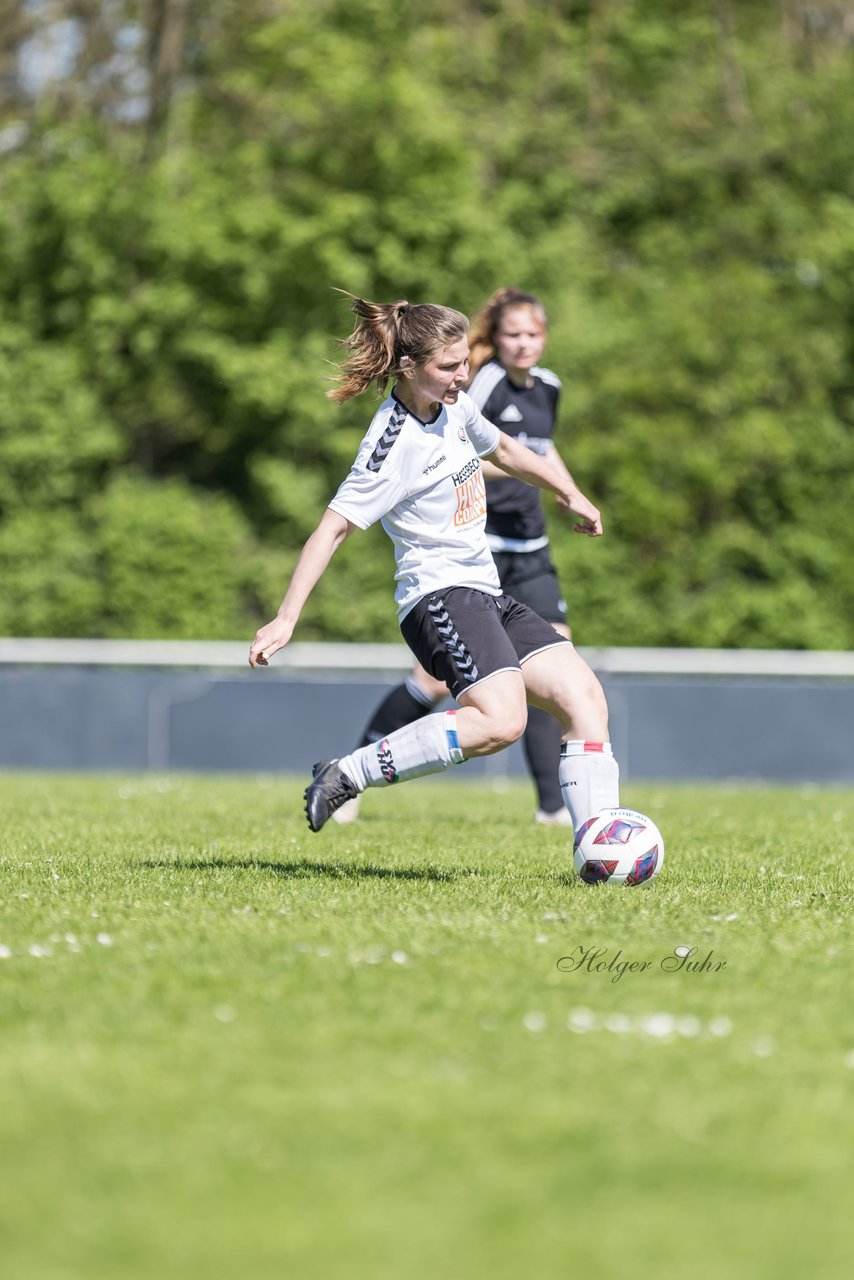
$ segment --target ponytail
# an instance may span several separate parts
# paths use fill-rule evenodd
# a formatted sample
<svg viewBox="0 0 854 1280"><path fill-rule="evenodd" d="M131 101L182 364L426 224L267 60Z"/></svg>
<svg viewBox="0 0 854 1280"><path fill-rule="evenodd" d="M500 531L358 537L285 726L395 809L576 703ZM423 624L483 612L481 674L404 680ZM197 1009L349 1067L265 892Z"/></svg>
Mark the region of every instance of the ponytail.
<svg viewBox="0 0 854 1280"><path fill-rule="evenodd" d="M360 394L374 383L380 396L384 395L390 379L400 373L402 358L407 357L417 364L424 363L440 349L466 335L468 324L465 316L451 309L433 304L411 304L405 300L388 303L375 303L347 294L352 300L352 310L360 319L351 335L339 343L347 354L339 366L338 385L326 394L340 404Z"/></svg>

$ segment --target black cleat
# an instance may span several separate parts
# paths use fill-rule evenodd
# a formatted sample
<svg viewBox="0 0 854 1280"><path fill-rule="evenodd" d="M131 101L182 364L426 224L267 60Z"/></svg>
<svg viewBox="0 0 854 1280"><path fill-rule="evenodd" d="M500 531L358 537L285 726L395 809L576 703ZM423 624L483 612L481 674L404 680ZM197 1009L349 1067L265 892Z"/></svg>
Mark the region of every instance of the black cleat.
<svg viewBox="0 0 854 1280"><path fill-rule="evenodd" d="M353 799L359 795L357 788L338 766L337 760L322 760L313 766L313 781L305 790L305 810L309 826L313 832L319 831L336 810L349 800Z"/></svg>

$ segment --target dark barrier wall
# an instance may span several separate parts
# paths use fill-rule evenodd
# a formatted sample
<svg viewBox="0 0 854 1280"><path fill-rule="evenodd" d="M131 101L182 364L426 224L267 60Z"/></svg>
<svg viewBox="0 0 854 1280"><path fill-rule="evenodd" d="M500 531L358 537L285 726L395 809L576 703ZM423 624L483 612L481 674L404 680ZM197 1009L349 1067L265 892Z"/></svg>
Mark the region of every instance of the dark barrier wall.
<svg viewBox="0 0 854 1280"><path fill-rule="evenodd" d="M0 767L15 769L293 772L307 774L314 760L350 749L358 740L370 710L400 675L312 675L299 673L104 667L0 665ZM854 783L854 679L602 674L611 709L611 737L625 779L730 779ZM518 745L494 758L470 762L458 776L525 776L522 752Z"/></svg>

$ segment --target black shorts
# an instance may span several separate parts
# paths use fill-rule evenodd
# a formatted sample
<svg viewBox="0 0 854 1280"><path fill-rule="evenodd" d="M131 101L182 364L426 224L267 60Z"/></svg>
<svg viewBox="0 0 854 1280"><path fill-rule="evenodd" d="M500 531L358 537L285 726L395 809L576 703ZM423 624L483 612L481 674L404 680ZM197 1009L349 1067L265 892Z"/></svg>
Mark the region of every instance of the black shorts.
<svg viewBox="0 0 854 1280"><path fill-rule="evenodd" d="M493 557L503 590L550 622L567 623L567 604L561 594L556 570L550 556L548 546L529 552L494 552Z"/></svg>
<svg viewBox="0 0 854 1280"><path fill-rule="evenodd" d="M525 660L543 649L570 642L558 634L550 624L528 607L506 594L496 597L468 587L452 587L421 599L401 622L401 631L404 639L421 665L434 677L445 682L455 698L489 676L504 670L519 670Z"/></svg>

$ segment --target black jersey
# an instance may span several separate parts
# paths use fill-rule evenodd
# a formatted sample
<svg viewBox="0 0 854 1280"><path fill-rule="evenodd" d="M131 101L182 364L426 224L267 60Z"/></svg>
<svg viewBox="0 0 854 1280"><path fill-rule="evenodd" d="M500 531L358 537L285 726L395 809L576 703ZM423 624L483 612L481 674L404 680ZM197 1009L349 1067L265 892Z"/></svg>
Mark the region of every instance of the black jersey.
<svg viewBox="0 0 854 1280"><path fill-rule="evenodd" d="M499 361L494 359L481 366L467 391L487 419L541 456L547 453L552 442L561 385L557 375L536 365L530 371L532 386L520 387L511 382ZM486 531L492 551L530 551L547 544L545 515L540 490L512 477L486 481L487 515Z"/></svg>

